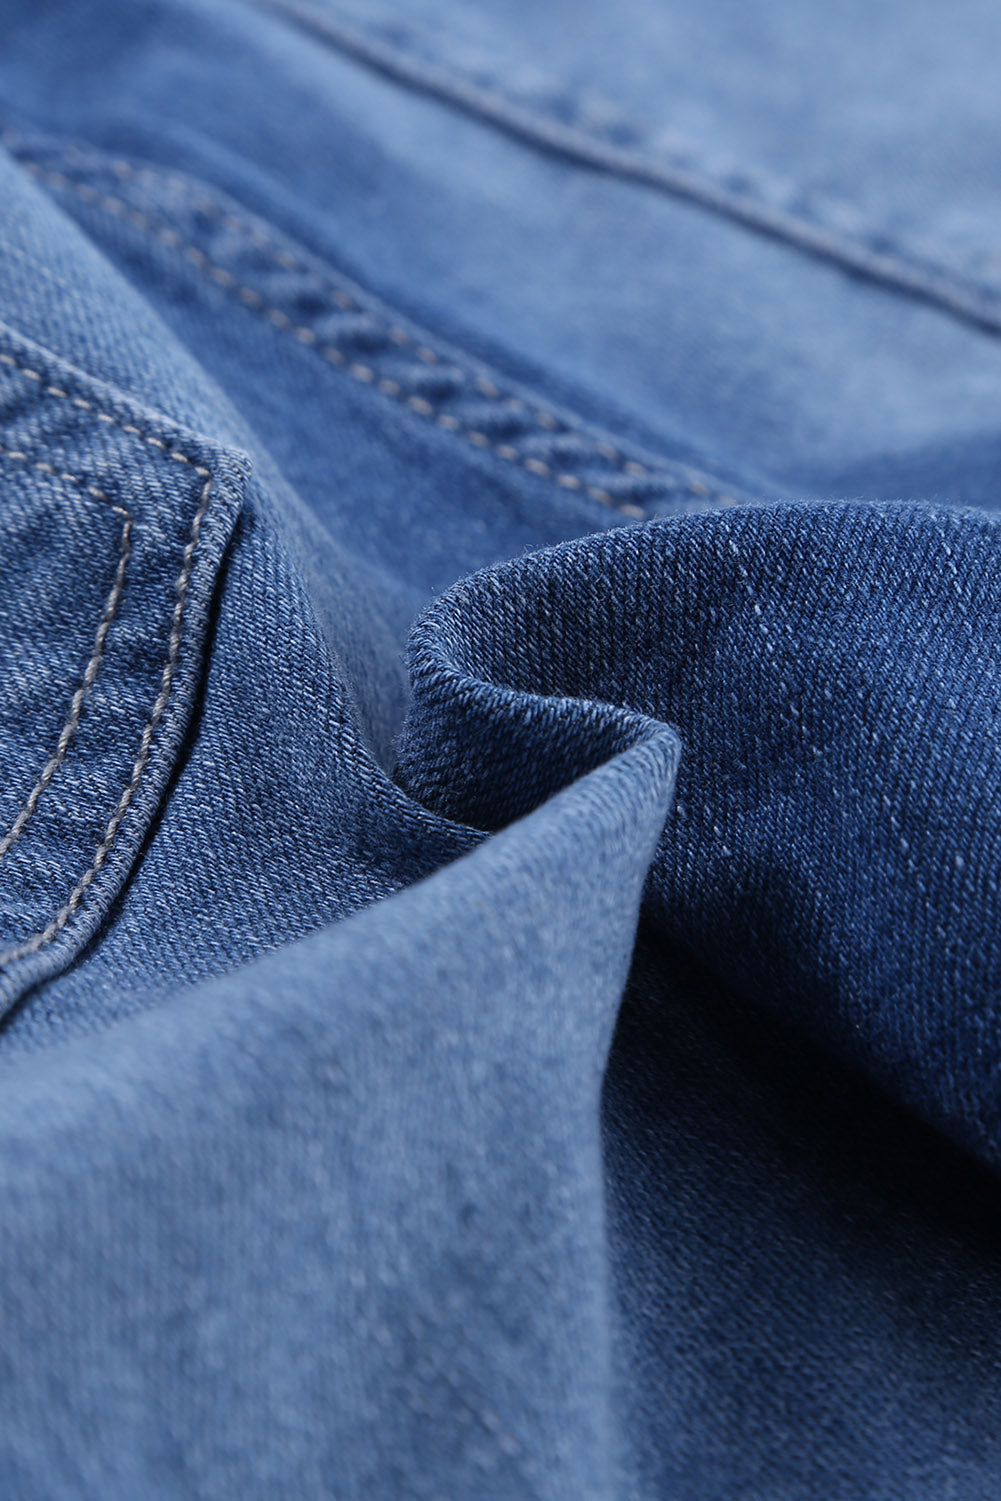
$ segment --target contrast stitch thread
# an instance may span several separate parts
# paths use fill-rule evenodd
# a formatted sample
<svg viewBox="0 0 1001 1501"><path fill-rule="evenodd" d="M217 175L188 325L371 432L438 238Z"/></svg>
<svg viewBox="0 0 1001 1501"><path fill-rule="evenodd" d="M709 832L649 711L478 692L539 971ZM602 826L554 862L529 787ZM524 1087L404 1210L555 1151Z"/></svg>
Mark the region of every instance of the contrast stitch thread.
<svg viewBox="0 0 1001 1501"><path fill-rule="evenodd" d="M37 161L22 157L22 164L39 180L125 219L182 255L201 272L276 327L290 335L363 384L374 384L379 391L457 436L567 490L577 491L634 519L646 515L644 507L617 498L611 491L534 456L525 456L511 443L493 441L487 434L468 426L421 396L408 394L396 380L379 379L370 365L352 360L335 344L323 341L309 326L296 323L283 309L268 304L260 292L243 284L226 268L217 265L198 247L185 243L176 230L156 224L150 217L115 196L101 193L91 185L42 167ZM592 450L629 478L644 478L657 486L678 489L728 505L736 501L696 479L667 477L644 464L628 459L608 443L596 442ZM314 275L298 258L277 249L271 239L199 195L194 205L228 227L244 234L279 267ZM411 348L422 364L445 365L437 353L396 325L387 330L388 339L401 348ZM513 411L527 410L520 398L505 398L499 388L486 377L473 377L476 393ZM544 409L528 409L534 421L544 430L580 435ZM340 310L366 312L364 305L341 290L326 291ZM139 178L139 172L117 158L111 167L119 178ZM448 363L449 373L464 382L467 374Z"/></svg>
<svg viewBox="0 0 1001 1501"><path fill-rule="evenodd" d="M6 354L0 354L0 361L37 382L49 395L67 400L160 450L166 457L190 465L204 482L174 589L176 598L159 691L141 737L140 747L127 784L112 815L92 861L62 906L45 928L23 942L0 952L0 968L41 949L61 932L77 912L87 892L107 860L151 758L152 740L169 701L180 653L187 596L202 526L210 503L212 486L212 472L164 441L142 433L141 429L101 410L96 404L49 384L45 375ZM72 475L63 475L42 461L34 461L25 451L5 449L6 457L35 466L78 484L97 498L107 501L105 493ZM100 644L101 658L111 620L107 621ZM120 557L119 568L124 588L124 570L128 560ZM112 507L119 513L131 517L122 507ZM113 605L116 611L121 597L120 589ZM43 785L35 798L35 804L44 790ZM101 664L99 656L93 674ZM57 768L53 767L46 785Z"/></svg>
<svg viewBox="0 0 1001 1501"><path fill-rule="evenodd" d="M128 219L137 227L182 253L189 262L272 324L309 346L319 343L315 330L297 324L281 309L268 304L256 290L240 283L226 268L213 264L200 248L184 243L176 231L155 224L148 216L110 195L101 195L88 184L81 184L63 174L47 171L34 162L23 163L34 176L59 190L72 192L86 201ZM508 461L514 461L538 477L551 478L568 490L582 488L589 497L636 519L646 514L641 507L618 501L603 487L586 485L573 474L554 472L551 466L534 457L525 458L511 444L497 444L479 431L467 428L451 414L439 413L432 403L419 396L407 395L394 380L377 381L373 369L361 362L351 361L335 344L325 343L317 349L321 356L363 384L377 383L379 391L407 406L413 412L465 438L475 446L488 449ZM440 364L439 357L425 345L419 345L404 329L394 327L388 336L401 348L412 347L424 364ZM305 270L295 258L278 253L264 236L252 235L255 244L283 269ZM625 461L607 451L602 455L632 475L654 474L637 463L627 470ZM334 293L334 300L342 310L361 311L361 305L346 295ZM250 228L232 216L214 213L229 228L247 233ZM498 399L501 394L491 382L477 382L477 389L489 399ZM534 417L542 427L552 429L558 423L549 413L535 412ZM128 164L116 160L115 169L120 177ZM200 199L198 206L204 210L209 200Z"/></svg>
<svg viewBox="0 0 1001 1501"><path fill-rule="evenodd" d="M168 703L179 657L186 600L202 525L210 503L212 478L209 472L199 467L195 471L207 476L182 559L182 566L175 584L176 598L166 660L162 672L160 689L141 737L140 747L130 778L112 815L91 865L74 888L66 902L45 928L28 940L0 954L0 967L35 952L56 937L74 916L89 888L105 863L149 763L153 738Z"/></svg>
<svg viewBox="0 0 1001 1501"><path fill-rule="evenodd" d="M84 702L98 675L104 656L107 638L125 588L126 575L131 553L131 543L134 519L130 512L84 481L67 474L58 474L58 478L71 481L89 494L109 503L115 514L123 518L119 547L119 559L113 583L104 605L91 652L83 677L72 698L68 715L59 735L55 749L6 835L0 841L0 860L4 857L20 836L46 790L65 758L82 716ZM9 458L29 463L47 473L57 475L55 469L46 463L31 460L23 453L0 445L0 453Z"/></svg>
<svg viewBox="0 0 1001 1501"><path fill-rule="evenodd" d="M0 363L17 370L31 380L39 384L44 393L59 399L65 399L79 409L93 412L97 419L135 437L160 451L167 457L179 462L191 465L200 476L208 475L209 471L199 466L190 457L171 447L162 440L146 434L137 426L123 422L117 417L104 411L94 403L86 399L72 395L64 389L50 384L44 374L5 353L0 353ZM94 488L89 491L100 499L107 500L107 496ZM77 483L76 476L60 474L61 478ZM21 458L25 456L8 448L8 455ZM44 464L38 463L36 467L47 468Z"/></svg>

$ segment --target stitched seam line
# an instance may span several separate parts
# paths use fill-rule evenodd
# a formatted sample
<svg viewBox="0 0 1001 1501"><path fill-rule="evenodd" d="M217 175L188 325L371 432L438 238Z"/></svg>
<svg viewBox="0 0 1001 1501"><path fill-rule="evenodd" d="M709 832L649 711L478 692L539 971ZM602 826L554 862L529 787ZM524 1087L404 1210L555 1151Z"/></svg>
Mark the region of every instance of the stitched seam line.
<svg viewBox="0 0 1001 1501"><path fill-rule="evenodd" d="M166 661L162 673L160 690L142 735L140 746L129 781L109 822L91 865L78 882L64 905L44 929L25 942L0 954L0 966L35 952L56 937L74 916L89 888L105 863L150 760L153 737L168 703L179 656L186 598L202 523L208 508L212 481L210 476L205 482L189 540L184 551L182 568L175 585L176 599Z"/></svg>
<svg viewBox="0 0 1001 1501"><path fill-rule="evenodd" d="M278 329L285 332L361 383L369 385L446 431L567 490L576 491L631 518L643 518L646 509L535 455L524 455L513 442L494 441L486 432L468 426L419 394L409 394L400 381L381 377L371 364L353 358L333 342L321 338L309 325L298 322L224 267L213 262L199 247L186 243L175 229L160 225L120 197L102 193L92 185L42 167L38 161L22 156L22 164L35 178L60 191L66 191L118 218L123 218L181 255L213 282ZM567 437L584 441L591 451L578 457L604 460L628 481L665 491L685 490L696 497L714 499L725 505L736 504L735 499L697 478L675 478L627 457L611 444L595 441L543 408L532 409L518 397L507 397L493 381L476 374L471 379L477 393L509 416L524 413L553 438ZM315 276L311 268L251 226L199 194L194 205L229 229L244 234L280 268ZM412 350L424 366L438 366L465 382L467 374L399 326L390 322L382 333L383 345ZM340 312L373 313L371 309L339 288L324 292ZM117 158L110 165L120 180L139 179L141 173ZM190 193L189 184L173 177L171 183ZM64 149L62 156L71 163L76 154Z"/></svg>
<svg viewBox="0 0 1001 1501"><path fill-rule="evenodd" d="M111 501L105 494L83 480L61 472L57 478L70 481L88 494L107 502L115 513L123 518L119 547L119 559L112 587L105 602L94 640L92 651L81 682L73 694L68 715L59 735L55 749L7 833L0 842L0 861L20 836L36 808L40 799L64 760L81 719L85 698L96 679L103 660L108 633L116 615L124 590L130 554L134 517L127 509ZM32 460L25 452L0 445L0 455L6 458L24 462L47 473L56 474L55 468L45 462Z"/></svg>
<svg viewBox="0 0 1001 1501"><path fill-rule="evenodd" d="M97 404L79 396L73 396L65 389L49 384L44 374L24 364L6 353L0 353L0 362L19 372L39 385L44 394L66 400L79 409L93 412L98 420L112 426L154 447L170 459L192 466L199 476L209 476L210 471L163 440L143 433L139 426L122 422L119 418L102 410ZM61 474L53 468L51 472L74 483L78 483L77 476ZM99 489L87 487L96 498L107 500L107 496ZM38 462L37 466L48 472L49 466ZM8 450L9 457L15 451Z"/></svg>
<svg viewBox="0 0 1001 1501"><path fill-rule="evenodd" d="M819 205L812 221L780 201L768 201L766 182L748 184L749 173L736 169L732 175L740 186L685 154L644 155L643 146L623 146L580 123L566 124L508 96L492 81L482 83L453 74L439 64L426 61L397 36L390 42L292 0L256 0L258 6L303 28L353 60L414 89L442 100L533 145L584 165L690 201L904 293L935 303L955 316L1001 332L1001 294L988 287L964 285L960 273L911 256L905 248L887 244L887 236L875 229L868 232L877 245L866 245L864 238L853 240L827 222ZM838 209L826 215L832 221Z"/></svg>
<svg viewBox="0 0 1001 1501"><path fill-rule="evenodd" d="M509 462L515 462L539 477L552 479L563 488L583 491L591 498L634 518L646 514L641 507L618 500L603 487L588 485L571 472L560 472L536 456L524 457L513 444L495 443L487 434L464 426L454 415L438 411L433 403L418 395L408 395L399 382L379 378L372 366L353 360L332 342L320 342L313 328L296 323L281 309L268 303L257 290L242 284L227 268L214 264L198 247L185 243L174 229L158 226L147 216L113 195L102 195L90 185L41 168L36 161L23 162L32 174L55 188L68 191L116 216L122 216L181 254L218 285L232 292L245 306L307 346L315 346L321 356L363 384L372 385L426 419ZM250 234L257 248L267 252L277 266L289 270L307 270L293 255L276 251L271 241L201 197L197 207L210 212L230 229ZM426 365L443 363L435 352L396 325L388 328L387 337L399 348L412 347ZM624 473L637 477L659 478L647 466L626 459L609 445L597 451ZM339 290L332 293L334 302L341 311L365 311L358 302ZM503 400L502 391L491 382L478 378L476 390L490 401ZM553 431L561 426L554 416L540 409L532 414L540 427ZM136 175L127 164L117 160L113 167L119 177ZM694 494L708 496L714 492L696 481L686 485Z"/></svg>
<svg viewBox="0 0 1001 1501"><path fill-rule="evenodd" d="M0 952L0 968L39 950L57 936L73 918L110 854L151 758L152 743L170 698L180 652L186 604L194 561L204 519L209 506L213 481L211 471L162 440L143 433L136 425L125 423L83 398L71 396L65 389L50 385L44 375L6 354L0 354L0 361L39 384L47 394L67 401L161 451L165 457L191 466L204 483L174 588L175 598L166 657L162 670L159 690L142 734L139 749L128 781L89 866L70 893L68 899L45 927L24 941ZM21 450L6 450L7 455L49 471L49 466L33 460ZM83 482L83 489L106 500L105 494ZM81 483L76 476L63 476L75 483ZM120 568L124 583L124 568L120 558Z"/></svg>

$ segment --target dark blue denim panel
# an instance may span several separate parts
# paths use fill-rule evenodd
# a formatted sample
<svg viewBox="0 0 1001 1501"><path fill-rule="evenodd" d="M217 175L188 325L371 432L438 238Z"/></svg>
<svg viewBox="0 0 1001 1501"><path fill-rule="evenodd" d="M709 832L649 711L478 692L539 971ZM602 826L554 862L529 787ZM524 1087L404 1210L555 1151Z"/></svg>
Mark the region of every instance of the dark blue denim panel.
<svg viewBox="0 0 1001 1501"><path fill-rule="evenodd" d="M0 796L0 993L8 1006L27 986L64 965L92 935L133 861L164 790L191 709L214 574L234 521L246 475L246 461L203 442L5 329L0 336L0 459L6 639L0 701L3 790Z"/></svg>
<svg viewBox="0 0 1001 1501"><path fill-rule="evenodd" d="M810 1042L801 1028L724 986L673 942L667 960L656 933L643 929L609 1064L604 1110L615 1360L614 1409L622 1466L615 1497L758 1498L879 1501L994 1501L1001 1464L1001 1330L999 1326L1001 1197L996 1171L986 1168Z"/></svg>
<svg viewBox="0 0 1001 1501"><path fill-rule="evenodd" d="M683 747L677 802L651 870L647 898L662 983L696 964L701 985L721 988L808 1031L994 1166L1001 1166L995 1005L1001 982L1001 936L998 931L1001 806L997 643L1001 633L1001 532L992 518L926 508L833 505L744 509L614 531L484 572L448 591L415 629L411 647L414 699L401 745L399 775L411 795L450 817L493 830L523 815L563 784L658 725L675 725Z"/></svg>

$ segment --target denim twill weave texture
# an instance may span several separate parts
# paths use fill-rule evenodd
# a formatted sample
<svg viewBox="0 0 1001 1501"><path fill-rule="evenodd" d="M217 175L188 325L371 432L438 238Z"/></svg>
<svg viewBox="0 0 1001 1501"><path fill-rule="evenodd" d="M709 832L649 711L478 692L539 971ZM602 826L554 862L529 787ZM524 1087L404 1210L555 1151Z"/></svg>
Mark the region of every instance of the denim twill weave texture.
<svg viewBox="0 0 1001 1501"><path fill-rule="evenodd" d="M996 1501L1001 1492L1001 739L1001 177L1000 14L987 1L835 8L801 0L542 3L372 0L9 0L0 24L0 1495L13 1501L313 1501Z"/></svg>

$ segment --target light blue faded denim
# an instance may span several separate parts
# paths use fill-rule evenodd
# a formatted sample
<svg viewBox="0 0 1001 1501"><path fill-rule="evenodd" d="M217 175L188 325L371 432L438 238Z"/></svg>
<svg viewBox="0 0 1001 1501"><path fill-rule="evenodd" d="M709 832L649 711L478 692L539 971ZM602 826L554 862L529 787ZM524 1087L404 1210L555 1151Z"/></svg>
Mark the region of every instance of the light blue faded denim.
<svg viewBox="0 0 1001 1501"><path fill-rule="evenodd" d="M0 1497L21 1501L333 1497L338 1501L991 1501L1001 1495L1001 737L1001 93L1001 12L991 5L626 0L620 5L438 0L7 0L0 26Z"/></svg>

